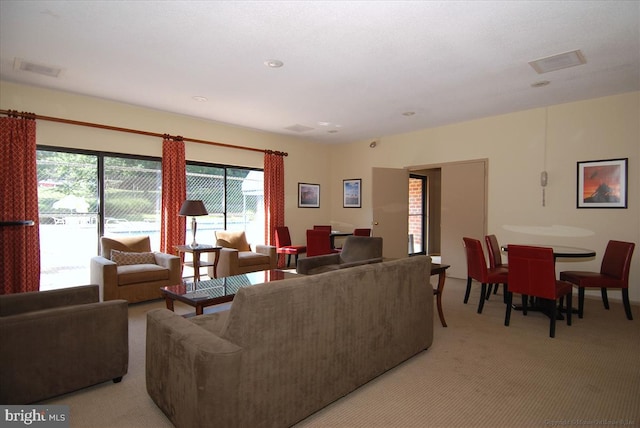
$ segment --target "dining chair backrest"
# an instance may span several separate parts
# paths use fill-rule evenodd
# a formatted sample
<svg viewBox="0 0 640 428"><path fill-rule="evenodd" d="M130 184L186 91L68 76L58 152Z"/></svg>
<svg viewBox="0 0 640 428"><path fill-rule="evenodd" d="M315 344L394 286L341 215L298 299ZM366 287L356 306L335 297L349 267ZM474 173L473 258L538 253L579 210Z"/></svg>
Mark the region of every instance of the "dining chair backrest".
<svg viewBox="0 0 640 428"><path fill-rule="evenodd" d="M508 245L509 262L508 281L507 287L509 292L535 297L554 300L557 298L556 293L556 283L555 260L552 248L516 245Z"/></svg>
<svg viewBox="0 0 640 428"><path fill-rule="evenodd" d="M500 247L497 240L496 236L492 234L493 235L485 235L485 241L487 248L490 268L495 268L503 266Z"/></svg>
<svg viewBox="0 0 640 428"><path fill-rule="evenodd" d="M289 231L288 227L285 226L281 227L275 227L275 244L277 248L283 247L291 245L291 240Z"/></svg>
<svg viewBox="0 0 640 428"><path fill-rule="evenodd" d="M365 236L369 237L371 234L371 229L369 228L355 228L353 234L355 236Z"/></svg>
<svg viewBox="0 0 640 428"><path fill-rule="evenodd" d="M482 249L482 245L480 241L476 239L465 237L463 237L467 261L468 277L476 280L482 283L487 283L488 274L486 260Z"/></svg>
<svg viewBox="0 0 640 428"><path fill-rule="evenodd" d="M313 228L315 230L322 230L327 231L330 233L332 229L330 225L314 225Z"/></svg>
<svg viewBox="0 0 640 428"><path fill-rule="evenodd" d="M600 273L619 279L622 282L620 286L622 288L628 288L628 282L632 255L634 250L635 244L630 242L626 242L610 240L605 250L605 253L602 260Z"/></svg>
<svg viewBox="0 0 640 428"><path fill-rule="evenodd" d="M329 236L330 232L323 230L317 230L311 229L306 231L307 239L307 257L328 254L333 253Z"/></svg>

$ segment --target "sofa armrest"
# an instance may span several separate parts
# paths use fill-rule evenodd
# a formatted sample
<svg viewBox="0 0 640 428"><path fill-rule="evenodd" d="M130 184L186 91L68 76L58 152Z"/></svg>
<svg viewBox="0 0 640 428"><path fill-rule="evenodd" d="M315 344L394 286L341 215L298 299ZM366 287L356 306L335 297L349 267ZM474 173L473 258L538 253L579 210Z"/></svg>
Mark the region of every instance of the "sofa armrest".
<svg viewBox="0 0 640 428"><path fill-rule="evenodd" d="M278 249L274 246L257 244L256 247L255 252L261 254L268 255L270 259L270 269L277 269L277 255L276 250Z"/></svg>
<svg viewBox="0 0 640 428"><path fill-rule="evenodd" d="M352 262L348 262L340 264L339 267L340 269L352 267L362 265L375 263L379 263L383 261L383 258L379 257L381 258L374 258L357 261Z"/></svg>
<svg viewBox="0 0 640 428"><path fill-rule="evenodd" d="M96 256L91 258L90 265L90 277L91 283L99 285L101 300L112 300L116 299L116 288L118 285L117 264L110 260L101 256Z"/></svg>
<svg viewBox="0 0 640 428"><path fill-rule="evenodd" d="M14 315L0 318L0 336L3 342L3 350L0 355L0 402L26 404L123 376L128 371L128 302L124 300L114 300L109 302L100 302L47 309Z"/></svg>
<svg viewBox="0 0 640 428"><path fill-rule="evenodd" d="M243 348L166 309L157 309L147 312L146 349L146 362L145 367L147 392L152 399L176 426L192 427L201 426L211 426L214 420L216 426L237 426L240 419L239 412L247 410L239 408L240 399L239 392Z"/></svg>
<svg viewBox="0 0 640 428"><path fill-rule="evenodd" d="M27 312L44 310L59 307L99 302L99 289L98 285L88 285L54 290L0 295L0 317L14 315Z"/></svg>
<svg viewBox="0 0 640 428"><path fill-rule="evenodd" d="M310 273L309 272L318 267L328 265L334 265L340 264L340 253L329 254L309 257L303 258L298 260L297 267L297 273L306 275Z"/></svg>

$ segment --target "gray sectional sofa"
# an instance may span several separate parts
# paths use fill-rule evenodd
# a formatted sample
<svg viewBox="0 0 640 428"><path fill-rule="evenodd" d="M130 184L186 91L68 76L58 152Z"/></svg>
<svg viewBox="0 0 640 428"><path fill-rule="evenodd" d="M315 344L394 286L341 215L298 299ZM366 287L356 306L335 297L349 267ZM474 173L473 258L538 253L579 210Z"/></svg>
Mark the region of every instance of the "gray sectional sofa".
<svg viewBox="0 0 640 428"><path fill-rule="evenodd" d="M345 241L342 250L338 253L315 256L299 259L297 263L297 273L307 275L316 274L339 269L348 268L359 265L373 263L377 263L383 261L383 237L348 236Z"/></svg>
<svg viewBox="0 0 640 428"><path fill-rule="evenodd" d="M433 341L433 289L429 283L431 258L425 256L417 256L273 282L240 289L229 310L186 319L166 309L151 310L147 316L146 365L146 386L150 397L177 427L288 427L354 390L379 375L428 348Z"/></svg>

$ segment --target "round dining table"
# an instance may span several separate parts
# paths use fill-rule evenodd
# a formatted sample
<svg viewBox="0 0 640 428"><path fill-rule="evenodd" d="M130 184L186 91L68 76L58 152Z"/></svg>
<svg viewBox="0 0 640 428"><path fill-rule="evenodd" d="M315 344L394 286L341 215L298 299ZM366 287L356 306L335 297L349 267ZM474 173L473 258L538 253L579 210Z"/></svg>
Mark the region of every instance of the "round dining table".
<svg viewBox="0 0 640 428"><path fill-rule="evenodd" d="M596 253L594 250L574 247L552 245L536 244L531 246L548 248L552 248L555 258L588 258L595 257ZM508 245L501 247L502 251L508 254ZM517 244L520 245L531 245L529 244Z"/></svg>

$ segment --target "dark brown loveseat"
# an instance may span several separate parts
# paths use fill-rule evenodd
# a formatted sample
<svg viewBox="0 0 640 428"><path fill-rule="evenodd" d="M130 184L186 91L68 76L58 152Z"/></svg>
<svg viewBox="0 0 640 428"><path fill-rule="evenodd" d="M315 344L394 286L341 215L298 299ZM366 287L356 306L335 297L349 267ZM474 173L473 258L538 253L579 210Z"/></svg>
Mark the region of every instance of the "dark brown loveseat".
<svg viewBox="0 0 640 428"><path fill-rule="evenodd" d="M0 354L0 404L28 404L110 380L118 383L128 371L128 303L124 300L115 300L107 302L99 302L99 289L97 285L88 285L57 290L0 295L0 337L2 341L2 350Z"/></svg>

